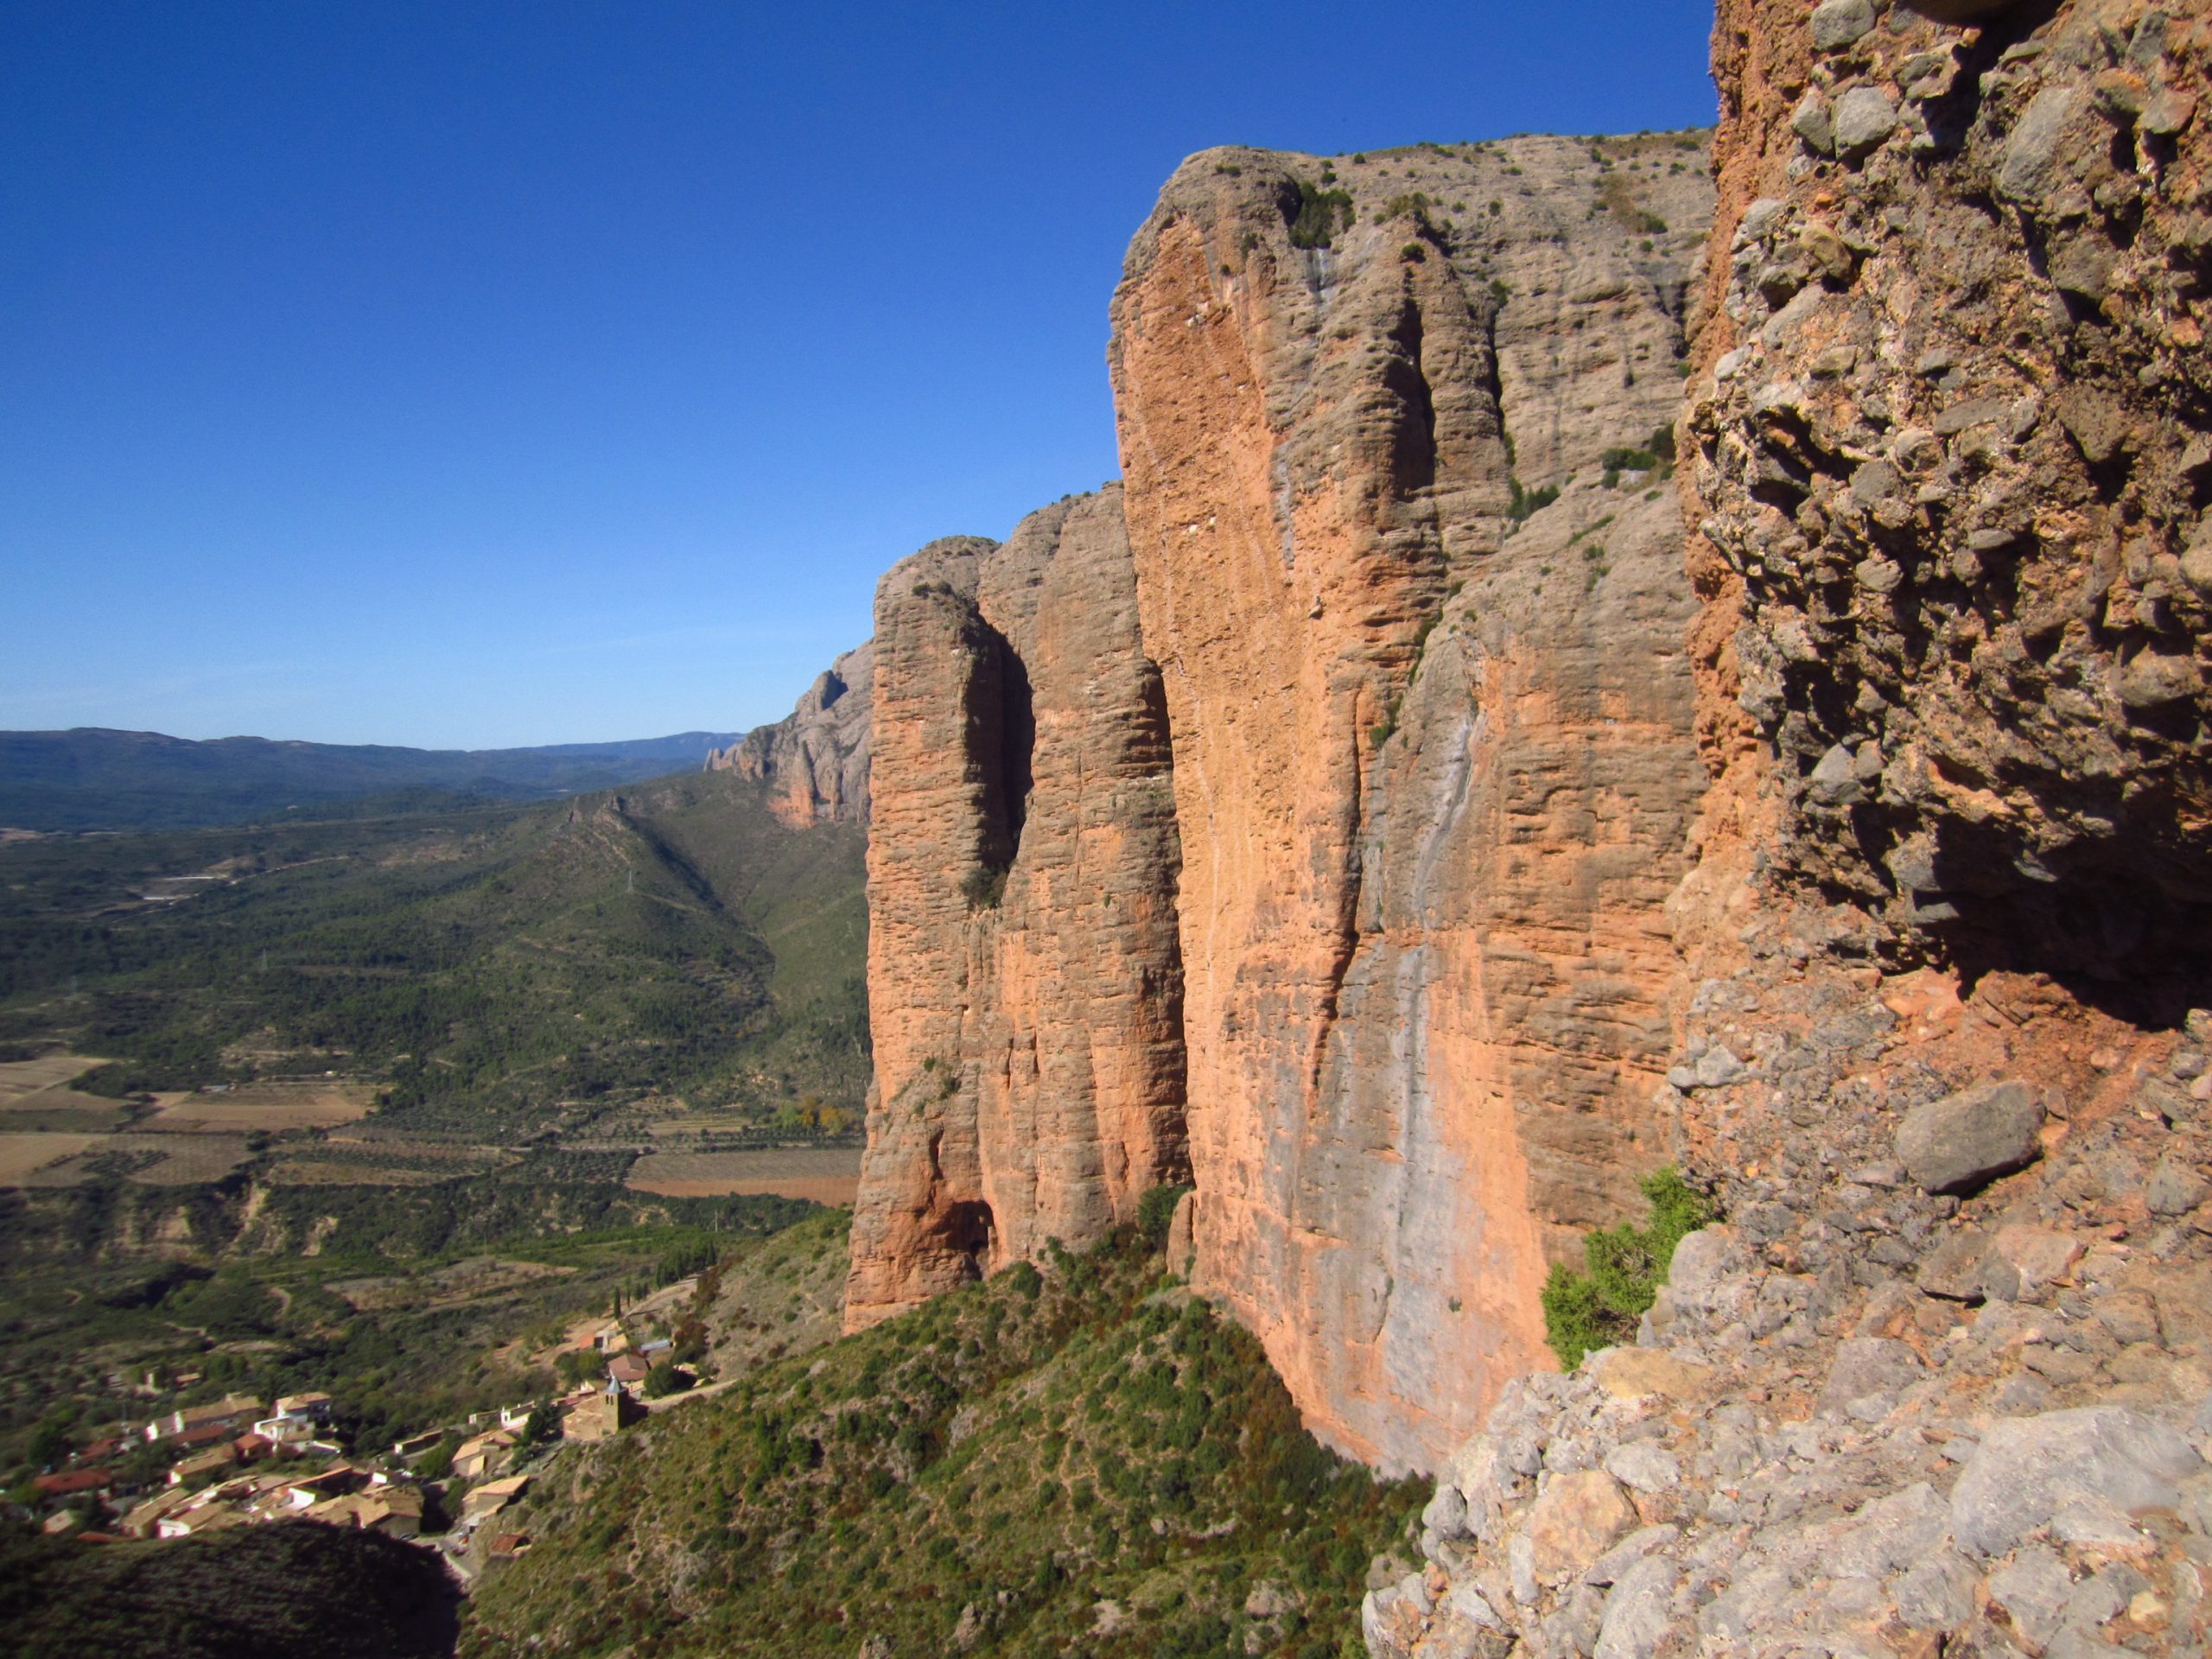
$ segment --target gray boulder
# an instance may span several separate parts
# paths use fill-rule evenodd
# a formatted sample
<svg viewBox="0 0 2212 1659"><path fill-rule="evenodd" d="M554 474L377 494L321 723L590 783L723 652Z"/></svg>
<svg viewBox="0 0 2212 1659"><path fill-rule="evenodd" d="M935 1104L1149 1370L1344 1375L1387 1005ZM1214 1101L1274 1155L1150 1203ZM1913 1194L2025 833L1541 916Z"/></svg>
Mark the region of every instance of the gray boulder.
<svg viewBox="0 0 2212 1659"><path fill-rule="evenodd" d="M1656 1554L1639 1560L1624 1573L1606 1598L1593 1659L1649 1659L1669 1629L1671 1603L1677 1574L1672 1561Z"/></svg>
<svg viewBox="0 0 2212 1659"><path fill-rule="evenodd" d="M2154 1418L2126 1408L2090 1406L2000 1421L1990 1429L1954 1487L1950 1501L1952 1531L1962 1549L1984 1558L2005 1554L2070 1502L2103 1497L2124 1511L2179 1504L2179 1484L2202 1469L2202 1461L2183 1435Z"/></svg>
<svg viewBox="0 0 2212 1659"><path fill-rule="evenodd" d="M1814 10L1810 21L1811 39L1816 50L1833 50L1853 44L1872 30L1875 22L1874 9L1870 0L1825 0Z"/></svg>
<svg viewBox="0 0 2212 1659"><path fill-rule="evenodd" d="M1999 1176L2023 1168L2042 1154L2038 1134L2044 1119L2044 1107L2027 1084L2016 1079L1984 1084L1916 1108L1907 1114L1895 1136L1896 1153L1914 1180L1930 1194L1968 1192Z"/></svg>
<svg viewBox="0 0 2212 1659"><path fill-rule="evenodd" d="M1833 119L1834 139L1837 149L1847 155L1864 152L1884 142L1896 128L1897 121L1896 107L1885 92L1875 87L1859 86L1845 92L1836 102Z"/></svg>
<svg viewBox="0 0 2212 1659"><path fill-rule="evenodd" d="M1840 1412L1858 1399L1897 1392L1918 1378L1923 1369L1916 1352L1904 1342L1887 1338L1853 1338L1841 1343L1819 1402L1821 1410Z"/></svg>

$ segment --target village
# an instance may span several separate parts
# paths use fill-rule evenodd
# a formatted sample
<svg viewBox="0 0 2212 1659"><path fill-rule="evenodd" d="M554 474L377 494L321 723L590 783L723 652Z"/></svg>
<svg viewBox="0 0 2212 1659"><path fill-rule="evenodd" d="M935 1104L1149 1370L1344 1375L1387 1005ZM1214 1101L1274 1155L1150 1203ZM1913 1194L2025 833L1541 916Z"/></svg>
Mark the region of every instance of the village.
<svg viewBox="0 0 2212 1659"><path fill-rule="evenodd" d="M343 1446L333 1427L339 1402L314 1390L264 1401L241 1393L162 1411L143 1423L124 1423L78 1447L30 1483L41 1531L95 1546L123 1539L179 1540L240 1527L297 1521L370 1531L433 1547L463 1585L530 1548L529 1535L500 1522L565 1445L597 1443L645 1419L651 1410L691 1399L701 1371L642 1316L693 1291L690 1280L670 1287L628 1313L576 1322L551 1356L566 1392L502 1407L376 1448ZM168 1392L189 1391L200 1378L189 1371L166 1379ZM136 1387L142 1395L164 1392L164 1380L149 1372Z"/></svg>

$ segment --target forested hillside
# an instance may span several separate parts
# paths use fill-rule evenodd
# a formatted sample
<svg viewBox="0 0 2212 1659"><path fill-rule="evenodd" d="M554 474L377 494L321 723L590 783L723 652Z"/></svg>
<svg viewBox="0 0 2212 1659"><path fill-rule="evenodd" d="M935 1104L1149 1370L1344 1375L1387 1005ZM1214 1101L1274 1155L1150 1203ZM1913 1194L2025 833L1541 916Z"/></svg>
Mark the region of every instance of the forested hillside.
<svg viewBox="0 0 2212 1659"><path fill-rule="evenodd" d="M79 1086L110 1097L279 1074L366 1074L379 1084L384 1111L417 1130L515 1139L577 1124L606 1102L645 1091L749 1103L769 1114L788 1098L857 1103L868 1068L862 980L866 920L860 830L846 825L788 830L760 806L758 787L723 773L686 776L551 804L266 827L20 841L0 846L0 1044L54 1043L112 1060Z"/></svg>

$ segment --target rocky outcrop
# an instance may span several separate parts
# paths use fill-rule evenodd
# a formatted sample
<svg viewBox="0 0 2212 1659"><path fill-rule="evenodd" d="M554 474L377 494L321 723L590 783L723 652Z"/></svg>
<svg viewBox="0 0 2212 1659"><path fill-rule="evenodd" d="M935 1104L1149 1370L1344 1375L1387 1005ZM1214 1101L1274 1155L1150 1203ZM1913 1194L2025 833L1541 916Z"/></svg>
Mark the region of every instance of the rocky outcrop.
<svg viewBox="0 0 2212 1659"><path fill-rule="evenodd" d="M2201 953L2212 864L2203 658L2212 620L2212 530L2201 518L2212 484L2212 361L2200 346L2212 280L2212 204L2205 174L2205 19L2134 3L1997 8L1990 26L1967 32L1853 0L1817 29L1753 4L1724 5L1717 41L1728 114L1709 385L1693 402L1689 427L1702 536L1732 604L1735 702L1786 763L1779 855L1805 875L1878 914L1890 950L2120 976L2145 951Z"/></svg>
<svg viewBox="0 0 2212 1659"><path fill-rule="evenodd" d="M865 823L868 820L874 651L873 640L841 657L817 679L784 721L755 728L737 743L709 753L706 771L730 771L768 786L770 807L782 821L796 828L826 822Z"/></svg>
<svg viewBox="0 0 2212 1659"><path fill-rule="evenodd" d="M1711 200L1701 140L1689 136L1618 140L1527 139L1334 159L1211 150L1184 165L1134 244L1114 308L1113 368L1145 648L1160 664L1174 741L1198 1284L1258 1332L1317 1433L1384 1467L1430 1466L1476 1424L1509 1377L1547 1364L1536 1298L1550 1262L1636 1204L1634 1175L1664 1158L1649 1101L1668 1046L1671 953L1662 905L1685 868L1698 793L1678 520L1659 479L1679 394L1682 312Z"/></svg>
<svg viewBox="0 0 2212 1659"><path fill-rule="evenodd" d="M1133 1217L1144 1191L1186 1178L1180 960L1173 913L1179 860L1164 704L1157 671L1143 652L1119 489L1112 488L1033 513L1003 546L971 538L933 543L887 575L876 596L877 717L869 855L871 1008L877 1081L854 1230L846 1323L857 1329L1010 1261L1043 1254L1052 1238L1078 1248Z"/></svg>
<svg viewBox="0 0 2212 1659"><path fill-rule="evenodd" d="M1864 0L1728 0L1719 25L1720 226L1685 428L1694 575L1707 607L1692 638L1711 765L1698 863L1669 906L1691 991L1661 1105L1679 1160L1728 1218L1686 1242L1634 1347L1602 1351L1570 1376L1522 1380L1451 1459L1413 1560L1378 1563L1364 1622L1378 1659L1467 1654L2197 1654L2212 1645L2212 1016L2202 1001L2199 615L2186 571L2202 514L2202 312L2207 21L2120 2L1980 6L1974 31Z"/></svg>

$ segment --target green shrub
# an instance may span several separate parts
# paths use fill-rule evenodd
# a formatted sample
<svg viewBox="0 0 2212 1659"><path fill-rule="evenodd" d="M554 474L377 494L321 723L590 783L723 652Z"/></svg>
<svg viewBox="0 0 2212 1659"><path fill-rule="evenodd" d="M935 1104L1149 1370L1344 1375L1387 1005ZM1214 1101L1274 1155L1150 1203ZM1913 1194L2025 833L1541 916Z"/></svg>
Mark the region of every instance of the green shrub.
<svg viewBox="0 0 2212 1659"><path fill-rule="evenodd" d="M1548 1343L1564 1369L1572 1371L1592 1349L1633 1341L1639 1317L1651 1306L1680 1240L1714 1218L1707 1200L1669 1166L1646 1175L1639 1184L1652 1209L1649 1224L1641 1229L1630 1224L1592 1232L1585 1241L1586 1270L1580 1273L1561 1264L1554 1266L1541 1294Z"/></svg>
<svg viewBox="0 0 2212 1659"><path fill-rule="evenodd" d="M962 882L961 890L971 911L998 908L1002 899L1008 874L1006 868L983 866L969 873Z"/></svg>
<svg viewBox="0 0 2212 1659"><path fill-rule="evenodd" d="M1156 1185L1144 1192L1139 1202L1136 1224L1140 1236L1150 1249L1164 1249L1173 1212L1183 1195L1192 1190L1188 1184Z"/></svg>
<svg viewBox="0 0 2212 1659"><path fill-rule="evenodd" d="M1516 477L1510 480L1510 497L1508 510L1508 517L1516 523L1525 521L1537 512L1556 501L1560 493L1556 486L1546 486L1532 490L1526 490Z"/></svg>
<svg viewBox="0 0 2212 1659"><path fill-rule="evenodd" d="M1289 227L1289 240L1294 246L1306 249L1330 247L1338 227L1349 228L1356 214L1351 194L1342 188L1323 190L1301 179L1296 181L1299 205Z"/></svg>

